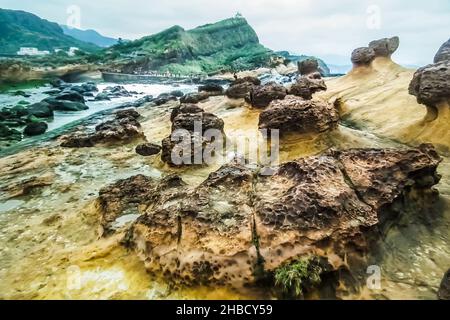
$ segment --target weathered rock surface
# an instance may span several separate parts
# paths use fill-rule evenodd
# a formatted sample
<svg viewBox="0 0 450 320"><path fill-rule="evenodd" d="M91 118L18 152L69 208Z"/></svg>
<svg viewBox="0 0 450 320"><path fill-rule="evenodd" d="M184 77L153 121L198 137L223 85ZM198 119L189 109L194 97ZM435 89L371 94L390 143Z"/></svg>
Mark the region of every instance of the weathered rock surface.
<svg viewBox="0 0 450 320"><path fill-rule="evenodd" d="M71 90L66 90L68 91L64 91L54 97L54 99L59 100L65 100L74 102L85 103L85 99L84 99L83 95L75 91Z"/></svg>
<svg viewBox="0 0 450 320"><path fill-rule="evenodd" d="M368 47L362 47L354 50L351 55L351 60L355 67L356 66L361 66L370 65L370 64L375 58L375 53L373 49Z"/></svg>
<svg viewBox="0 0 450 320"><path fill-rule="evenodd" d="M440 47L434 58L434 63L437 63L443 61L450 61L450 39L449 39Z"/></svg>
<svg viewBox="0 0 450 320"><path fill-rule="evenodd" d="M319 65L317 60L315 59L307 59L300 61L297 63L299 75L307 75L312 73L319 72Z"/></svg>
<svg viewBox="0 0 450 320"><path fill-rule="evenodd" d="M24 135L30 136L34 136L44 134L48 127L47 123L43 122L33 122L29 124L24 128Z"/></svg>
<svg viewBox="0 0 450 320"><path fill-rule="evenodd" d="M224 121L213 114L204 112L204 110L193 104L183 104L173 109L171 114L172 130L171 135L162 140L162 150L161 157L162 161L171 165L178 166L184 164L194 164L196 158L202 159L202 154L211 142L202 135L209 129L215 129L222 133L224 128ZM183 158L185 163L176 163L173 158L173 154L178 155L178 159ZM190 156L185 154L185 150L190 150ZM183 136L177 136L175 135L183 132ZM201 146L198 148L195 146Z"/></svg>
<svg viewBox="0 0 450 320"><path fill-rule="evenodd" d="M142 131L140 123L136 118L137 113L130 110L122 110L118 112L117 111L115 119L104 122L95 127L95 132L90 133L82 132L75 132L61 137L61 147L92 147L98 144L106 144L127 143L137 139L141 139L145 140L145 136Z"/></svg>
<svg viewBox="0 0 450 320"><path fill-rule="evenodd" d="M281 134L289 132L306 133L318 133L330 130L336 128L339 119L339 115L335 107L331 104L325 101L313 100L305 100L299 97L289 95L283 100L278 100L272 101L268 108L259 114L259 129L279 129Z"/></svg>
<svg viewBox="0 0 450 320"><path fill-rule="evenodd" d="M183 103L187 103L194 104L204 100L208 98L209 96L209 94L203 91L202 92L194 93L190 93L180 98L180 102Z"/></svg>
<svg viewBox="0 0 450 320"><path fill-rule="evenodd" d="M369 44L369 48L373 49L374 52L376 57L391 57L392 54L398 49L399 45L399 37L395 36L391 38L385 38L377 40L371 41Z"/></svg>
<svg viewBox="0 0 450 320"><path fill-rule="evenodd" d="M157 275L165 275L171 282L189 284L223 284L239 287L253 284L266 274L272 272L287 262L300 257L320 256L329 262L335 270L343 266L347 257L362 257L369 249L371 243L379 237L378 228L386 219L394 219L399 205L417 198L407 198L408 193L436 195L430 188L440 180L435 170L441 160L431 145L423 145L416 149L401 150L387 149L355 149L331 152L322 156L315 156L296 160L281 165L272 176L261 176L256 169L237 164L226 165L212 173L200 186L190 187L185 185L178 176L170 176L159 182L142 176L130 177L101 190L99 199L103 220L106 225L128 210L141 214L127 234L125 242L136 250L150 273Z"/></svg>
<svg viewBox="0 0 450 320"><path fill-rule="evenodd" d="M162 149L159 145L151 143L145 143L137 146L135 150L137 154L144 156L149 156L158 154L161 150Z"/></svg>
<svg viewBox="0 0 450 320"><path fill-rule="evenodd" d="M438 292L438 299L443 300L450 300L450 268L445 274L440 284L440 286Z"/></svg>
<svg viewBox="0 0 450 320"><path fill-rule="evenodd" d="M204 92L208 93L209 96L213 96L222 95L224 94L224 90L222 86L218 84L210 83L212 84L207 84L199 86L198 89L199 92Z"/></svg>
<svg viewBox="0 0 450 320"><path fill-rule="evenodd" d="M248 98L248 96L253 87L261 84L261 82L258 78L254 77L244 77L242 78L238 78L230 84L230 86L226 91L225 93L227 97L234 99Z"/></svg>
<svg viewBox="0 0 450 320"><path fill-rule="evenodd" d="M289 89L289 94L292 95L301 97L306 100L311 100L314 93L327 90L327 87L319 72L314 72L316 73L311 73L305 76L300 77Z"/></svg>
<svg viewBox="0 0 450 320"><path fill-rule="evenodd" d="M287 91L285 87L274 82L270 82L265 85L254 86L250 91L248 101L253 107L260 108L264 108L268 106L272 100L284 99L287 94Z"/></svg>
<svg viewBox="0 0 450 320"><path fill-rule="evenodd" d="M61 111L80 111L89 109L88 106L81 102L75 101L65 100L53 98L47 98L42 101L48 104L52 110Z"/></svg>

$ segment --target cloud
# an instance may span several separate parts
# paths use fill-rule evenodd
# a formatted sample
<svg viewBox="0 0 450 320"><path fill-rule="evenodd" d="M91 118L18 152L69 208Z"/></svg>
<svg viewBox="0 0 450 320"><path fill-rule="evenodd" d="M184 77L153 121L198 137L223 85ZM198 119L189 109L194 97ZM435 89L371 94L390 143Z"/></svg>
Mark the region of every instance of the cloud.
<svg viewBox="0 0 450 320"><path fill-rule="evenodd" d="M338 1L316 0L237 0L220 1L200 0L173 0L169 1L143 0L114 0L102 3L90 0L47 0L44 6L41 1L23 0L0 0L0 7L29 11L49 20L65 24L68 18L67 9L72 4L80 7L82 28L91 28L109 36L133 39L158 32L175 24L188 29L232 16L237 12L242 13L254 28L263 44L274 50L284 50L330 58L332 63L342 63L349 60L350 54L354 48L366 45L373 39L397 35L401 38L401 45L394 58L400 63L422 65L430 62L440 45L450 37L450 2L446 0L413 0L407 1L395 0L344 0ZM379 28L371 28L367 21L375 16L379 22Z"/></svg>

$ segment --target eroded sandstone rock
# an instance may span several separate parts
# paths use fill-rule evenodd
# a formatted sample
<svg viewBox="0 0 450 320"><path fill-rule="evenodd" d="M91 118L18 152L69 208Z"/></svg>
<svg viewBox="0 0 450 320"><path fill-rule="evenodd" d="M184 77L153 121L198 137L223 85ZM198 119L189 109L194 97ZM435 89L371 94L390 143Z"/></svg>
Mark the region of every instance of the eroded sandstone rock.
<svg viewBox="0 0 450 320"><path fill-rule="evenodd" d="M450 268L445 274L440 284L440 286L438 292L438 299L443 300L450 300Z"/></svg>
<svg viewBox="0 0 450 320"><path fill-rule="evenodd" d="M149 156L158 154L161 150L161 146L151 143L145 143L138 145L135 149L136 153L143 156Z"/></svg>
<svg viewBox="0 0 450 320"><path fill-rule="evenodd" d="M437 63L443 61L450 61L450 39L449 39L440 47L434 58L434 63Z"/></svg>
<svg viewBox="0 0 450 320"><path fill-rule="evenodd" d="M253 107L260 108L264 108L268 106L272 100L284 99L287 94L287 91L285 87L274 82L270 82L265 85L255 86L250 90L249 95L248 101Z"/></svg>
<svg viewBox="0 0 450 320"><path fill-rule="evenodd" d="M375 53L373 49L368 47L362 47L354 50L351 55L351 60L355 67L356 66L366 66L371 64L371 63L375 58Z"/></svg>
<svg viewBox="0 0 450 320"><path fill-rule="evenodd" d="M241 78L237 78L231 83L229 88L227 89L225 93L227 97L234 99L248 98L250 91L255 87L253 86L258 86L262 83L261 82L257 77L245 77Z"/></svg>
<svg viewBox="0 0 450 320"><path fill-rule="evenodd" d="M116 113L116 117L112 120L106 121L100 124L95 127L95 132L90 133L88 132L75 132L61 137L61 146L73 148L80 147L92 147L98 144L105 144L128 143L139 138L145 140L145 136L142 131L140 123L136 118L137 114L134 109L128 110L121 110Z"/></svg>
<svg viewBox="0 0 450 320"><path fill-rule="evenodd" d="M289 95L283 100L278 100L272 101L268 108L261 112L259 118L259 129L279 129L281 134L289 132L306 133L318 133L333 129L338 125L339 115L335 107L331 104L325 101L315 100L305 100L299 97Z"/></svg>
<svg viewBox="0 0 450 320"><path fill-rule="evenodd" d="M399 45L399 37L395 36L394 37L381 39L372 41L369 44L369 48L373 49L374 52L376 57L391 57L392 54L398 49Z"/></svg>
<svg viewBox="0 0 450 320"><path fill-rule="evenodd" d="M289 94L301 97L306 100L311 100L314 93L327 90L327 87L319 72L315 72L301 77L291 86L289 90Z"/></svg>
<svg viewBox="0 0 450 320"><path fill-rule="evenodd" d="M307 75L312 73L319 72L319 65L317 60L315 59L304 59L306 60L299 61L297 64L300 75Z"/></svg>
<svg viewBox="0 0 450 320"><path fill-rule="evenodd" d="M136 250L151 274L164 275L173 282L187 284L223 284L239 287L255 284L260 278L273 272L293 259L312 256L318 256L328 261L330 267L336 270L345 265L344 260L353 256L361 258L370 249L370 244L379 237L378 228L387 218L395 219L395 212L406 200L411 201L418 198L407 198L408 193L435 195L430 188L440 180L435 170L441 160L431 145L423 145L416 149L399 150L389 149L357 149L330 152L324 155L304 158L282 164L272 176L261 176L256 169L236 163L226 165L214 172L199 186L186 186L178 176L171 176L159 182L140 176L130 178L103 189L99 198L105 223L109 223L129 207L138 208L141 215L128 231L125 242Z"/></svg>

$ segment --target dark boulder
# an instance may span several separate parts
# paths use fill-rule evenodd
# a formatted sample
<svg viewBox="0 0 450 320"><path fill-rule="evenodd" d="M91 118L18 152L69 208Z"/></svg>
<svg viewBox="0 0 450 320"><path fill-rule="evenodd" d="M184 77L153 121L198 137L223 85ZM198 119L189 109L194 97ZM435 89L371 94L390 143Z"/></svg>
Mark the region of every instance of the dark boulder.
<svg viewBox="0 0 450 320"><path fill-rule="evenodd" d="M271 101L279 99L284 99L287 94L287 91L285 87L274 82L271 82L265 85L255 86L250 90L248 101L253 107L260 108L264 108L268 106Z"/></svg>
<svg viewBox="0 0 450 320"><path fill-rule="evenodd" d="M434 58L434 63L437 63L443 61L450 61L450 39L449 39L440 47Z"/></svg>
<svg viewBox="0 0 450 320"><path fill-rule="evenodd" d="M241 83L234 84L229 87L225 92L226 96L233 99L237 99L248 98L249 94L254 87L256 85L250 82L239 82Z"/></svg>
<svg viewBox="0 0 450 320"><path fill-rule="evenodd" d="M210 96L215 95L222 95L224 94L224 90L222 86L217 84L211 83L212 84L207 84L199 86L198 89L199 92L207 92Z"/></svg>
<svg viewBox="0 0 450 320"><path fill-rule="evenodd" d="M272 101L268 108L261 112L259 118L259 129L279 129L281 134L289 132L304 133L318 133L330 130L336 128L339 120L339 114L333 105L325 101L306 100L290 95L283 100L278 100Z"/></svg>
<svg viewBox="0 0 450 320"><path fill-rule="evenodd" d="M324 80L321 77L319 72L315 72L301 77L291 86L289 90L289 94L301 97L307 100L311 100L314 93L327 90L327 87Z"/></svg>
<svg viewBox="0 0 450 320"><path fill-rule="evenodd" d="M375 53L373 49L368 47L362 47L354 50L351 55L351 60L355 67L356 66L366 66L371 64L371 63L375 58Z"/></svg>
<svg viewBox="0 0 450 320"><path fill-rule="evenodd" d="M67 100L58 100L54 98L47 98L42 101L46 103L54 110L59 111L80 111L89 109L89 107L83 103Z"/></svg>
<svg viewBox="0 0 450 320"><path fill-rule="evenodd" d="M135 149L136 153L143 156L150 156L158 154L161 150L161 146L151 143L145 143L138 145Z"/></svg>
<svg viewBox="0 0 450 320"><path fill-rule="evenodd" d="M137 110L133 109L125 109L114 112L117 119L126 118L132 118L137 119L141 116L139 112Z"/></svg>
<svg viewBox="0 0 450 320"><path fill-rule="evenodd" d="M176 116L182 113L203 113L204 111L203 109L198 106L194 104L180 104L182 105L176 107L172 109L170 119L170 120L172 123Z"/></svg>
<svg viewBox="0 0 450 320"><path fill-rule="evenodd" d="M450 300L450 268L445 274L440 284L439 290L438 291L438 299L443 300Z"/></svg>
<svg viewBox="0 0 450 320"><path fill-rule="evenodd" d="M244 83L250 83L254 85L261 85L261 80L257 77L250 76L246 76L246 77L239 78L235 78L235 79L231 84L231 86Z"/></svg>
<svg viewBox="0 0 450 320"><path fill-rule="evenodd" d="M170 92L169 95L172 96L179 98L180 98L185 95L184 94L181 90L174 90Z"/></svg>
<svg viewBox="0 0 450 320"><path fill-rule="evenodd" d="M298 68L298 73L299 71L300 75L307 75L311 73L318 72L319 72L319 65L317 60L315 59L309 58L298 62L297 64Z"/></svg>
<svg viewBox="0 0 450 320"><path fill-rule="evenodd" d="M53 117L53 110L50 105L46 102L44 101L40 101L42 102L35 103L28 106L27 107L29 114L36 116L34 117L43 118L48 118Z"/></svg>
<svg viewBox="0 0 450 320"><path fill-rule="evenodd" d="M200 102L208 98L209 97L208 93L204 92L201 92L197 93L191 93L187 94L180 98L180 102L183 103L195 104Z"/></svg>
<svg viewBox="0 0 450 320"><path fill-rule="evenodd" d="M395 36L396 37L388 38L382 38L384 39L375 40L369 43L369 48L373 49L374 52L376 57L391 57L392 54L398 49L399 45L399 37Z"/></svg>
<svg viewBox="0 0 450 320"><path fill-rule="evenodd" d="M34 136L43 134L48 128L48 127L47 123L43 122L31 122L33 123L29 123L24 129L24 135L30 136Z"/></svg>
<svg viewBox="0 0 450 320"><path fill-rule="evenodd" d="M64 91L54 97L54 99L59 100L65 100L82 103L86 103L85 102L84 96L79 93L75 91L69 90L65 91Z"/></svg>

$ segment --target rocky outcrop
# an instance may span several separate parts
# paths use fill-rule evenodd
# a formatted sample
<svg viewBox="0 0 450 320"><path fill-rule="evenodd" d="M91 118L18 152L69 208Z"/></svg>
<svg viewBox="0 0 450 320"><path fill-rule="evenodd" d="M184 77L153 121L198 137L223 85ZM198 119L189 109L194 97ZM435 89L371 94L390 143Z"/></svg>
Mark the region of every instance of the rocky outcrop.
<svg viewBox="0 0 450 320"><path fill-rule="evenodd" d="M417 102L426 106L428 111L426 116L425 121L433 121L438 117L439 113L443 113L448 111L450 98L450 58L448 55L448 44L444 43L441 47L436 55L435 60L437 62L418 69L414 74L409 86L409 93L417 97Z"/></svg>
<svg viewBox="0 0 450 320"><path fill-rule="evenodd" d="M351 60L354 66L354 67L363 66L367 66L371 64L371 63L375 58L375 53L373 49L368 47L362 47L354 50L351 55Z"/></svg>
<svg viewBox="0 0 450 320"><path fill-rule="evenodd" d="M450 268L445 274L440 284L440 286L438 292L438 299L443 300L450 300Z"/></svg>
<svg viewBox="0 0 450 320"><path fill-rule="evenodd" d="M437 63L443 61L450 61L450 39L449 39L440 47L434 58L434 63Z"/></svg>
<svg viewBox="0 0 450 320"><path fill-rule="evenodd" d="M382 38L384 39L375 40L369 43L369 48L370 48L374 51L375 55L375 57L388 57L390 58L393 53L398 49L399 45L399 37L395 36L391 38Z"/></svg>
<svg viewBox="0 0 450 320"><path fill-rule="evenodd" d="M158 154L161 150L161 146L151 143L145 143L138 145L135 149L136 153L143 156L150 156Z"/></svg>
<svg viewBox="0 0 450 320"><path fill-rule="evenodd" d="M258 108L264 108L268 106L272 100L284 99L287 94L287 91L285 87L274 82L271 82L264 85L255 86L250 90L249 94L248 101L253 107Z"/></svg>
<svg viewBox="0 0 450 320"><path fill-rule="evenodd" d="M303 75L307 75L312 73L319 72L319 65L317 60L315 59L306 59L301 61L300 61L297 63L298 69L299 74L303 76Z"/></svg>
<svg viewBox="0 0 450 320"><path fill-rule="evenodd" d="M128 143L134 140L138 140L140 139L145 140L145 137L142 131L141 126L138 120L139 114L133 110L120 110L116 115L114 119L101 123L95 127L95 132L90 133L82 132L75 132L68 135L65 135L60 138L62 147L68 147L72 148L81 147L92 147L98 144L107 144Z"/></svg>
<svg viewBox="0 0 450 320"><path fill-rule="evenodd" d="M252 77L248 76L247 77L239 78L236 77L235 81L231 83L229 88L227 89L225 93L227 97L234 99L248 98L249 95L254 86L258 86L261 85L261 81L256 77Z"/></svg>
<svg viewBox="0 0 450 320"><path fill-rule="evenodd" d="M44 134L48 127L47 123L43 122L33 122L29 124L24 128L24 135L29 136L34 136Z"/></svg>
<svg viewBox="0 0 450 320"><path fill-rule="evenodd" d="M395 37L376 40L370 42L368 47L361 47L356 49L352 52L351 59L354 67L365 66L369 66L375 58L380 57L390 58L393 53L398 49L399 45L399 39L396 35Z"/></svg>
<svg viewBox="0 0 450 320"><path fill-rule="evenodd" d="M191 93L187 94L180 98L180 102L182 103L186 103L195 104L200 102L206 99L210 96L209 93L208 93L204 91L200 91L202 92L195 93Z"/></svg>
<svg viewBox="0 0 450 320"><path fill-rule="evenodd" d="M278 100L272 101L268 108L261 112L259 119L259 129L279 129L281 134L289 132L304 133L318 133L331 130L337 127L339 115L335 107L331 104L325 101L313 100L305 100L299 97L289 95L283 100Z"/></svg>
<svg viewBox="0 0 450 320"><path fill-rule="evenodd" d="M198 92L205 92L210 96L215 96L222 95L224 94L224 90L222 86L218 84L211 83L209 84L205 84L198 87Z"/></svg>
<svg viewBox="0 0 450 320"><path fill-rule="evenodd" d="M301 77L293 84L291 86L289 90L289 94L292 95L301 97L306 100L311 100L314 93L327 90L327 87L319 72L314 72Z"/></svg>
<svg viewBox="0 0 450 320"><path fill-rule="evenodd" d="M223 134L224 124L223 120L213 114L204 112L204 110L193 104L184 104L173 109L171 114L172 130L171 135L162 140L162 152L161 157L162 161L170 165L175 166L198 164L203 164L203 151L209 146L212 141L208 138L204 137L204 133L210 129L215 129ZM177 161L173 158L173 154L177 155ZM200 159L200 163L196 163L195 159Z"/></svg>
<svg viewBox="0 0 450 320"><path fill-rule="evenodd" d="M139 212L140 216L129 230L124 242L137 251L150 274L166 276L171 282L193 285L198 284L223 284L240 287L256 283L293 259L314 256L319 256L327 261L331 268L336 270L361 259L380 235L378 229L386 219L395 219L405 201L415 201L418 197L407 198L409 193L436 195L430 188L440 180L435 170L441 160L431 145L423 145L416 149L397 150L391 149L353 149L345 151L334 151L324 155L304 158L282 164L271 177L262 175L255 169L238 163L229 164L210 174L204 182L197 186L186 186L178 176L170 176L158 182L139 175L119 182L102 190L99 197L104 221L109 224L130 207Z"/></svg>

